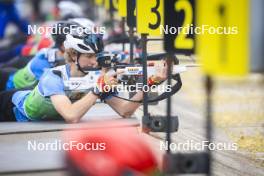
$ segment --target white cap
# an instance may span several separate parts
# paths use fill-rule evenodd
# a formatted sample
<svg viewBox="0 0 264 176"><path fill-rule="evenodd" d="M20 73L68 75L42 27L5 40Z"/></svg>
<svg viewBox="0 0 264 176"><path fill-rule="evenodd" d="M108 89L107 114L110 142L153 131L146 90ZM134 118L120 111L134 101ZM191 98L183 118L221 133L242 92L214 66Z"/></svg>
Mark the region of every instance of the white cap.
<svg viewBox="0 0 264 176"><path fill-rule="evenodd" d="M71 1L60 1L58 5L60 17L62 18L68 16L80 17L83 16L83 11L80 5L78 5L78 4Z"/></svg>
<svg viewBox="0 0 264 176"><path fill-rule="evenodd" d="M95 23L91 20L87 18L72 18L68 20L71 21L72 21L79 24L81 26L85 28L90 28L91 29L95 27Z"/></svg>
<svg viewBox="0 0 264 176"><path fill-rule="evenodd" d="M100 44L96 42L92 43L89 45L88 43L84 42L85 37L89 36L76 36L69 34L66 35L66 40L64 41L64 45L65 49L69 49L71 48L79 52L80 53L97 53L101 48ZM89 46L92 45L94 46Z"/></svg>

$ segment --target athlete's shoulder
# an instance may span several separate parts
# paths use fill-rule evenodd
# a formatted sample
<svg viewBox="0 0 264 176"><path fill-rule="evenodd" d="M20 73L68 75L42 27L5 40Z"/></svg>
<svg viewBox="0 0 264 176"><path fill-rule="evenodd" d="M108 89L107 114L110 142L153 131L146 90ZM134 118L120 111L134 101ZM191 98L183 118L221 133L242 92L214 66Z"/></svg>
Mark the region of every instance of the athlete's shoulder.
<svg viewBox="0 0 264 176"><path fill-rule="evenodd" d="M55 73L62 72L63 72L63 67L59 66L60 67L55 67L50 69L46 69L44 72L43 77L42 75L41 79L46 79L48 81L54 78L57 79L62 77L58 74Z"/></svg>
<svg viewBox="0 0 264 176"><path fill-rule="evenodd" d="M61 76L55 73L53 69L47 69L41 77L39 82L38 86L41 91L43 95L48 96L56 94L64 94L64 85L63 80Z"/></svg>

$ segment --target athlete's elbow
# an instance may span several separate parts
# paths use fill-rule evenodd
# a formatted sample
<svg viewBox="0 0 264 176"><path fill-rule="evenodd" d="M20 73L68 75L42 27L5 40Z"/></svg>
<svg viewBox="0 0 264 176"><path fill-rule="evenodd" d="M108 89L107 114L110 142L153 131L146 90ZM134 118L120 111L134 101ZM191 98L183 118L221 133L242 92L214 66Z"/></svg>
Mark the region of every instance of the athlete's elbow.
<svg viewBox="0 0 264 176"><path fill-rule="evenodd" d="M69 124L78 123L80 120L80 118L76 117L78 116L70 115L66 115L68 116L64 116L64 119L66 123L71 123Z"/></svg>
<svg viewBox="0 0 264 176"><path fill-rule="evenodd" d="M78 123L80 121L77 119L65 119L65 122L71 124Z"/></svg>
<svg viewBox="0 0 264 176"><path fill-rule="evenodd" d="M80 121L76 119L68 119L64 121L66 121L66 123L73 124L78 123Z"/></svg>
<svg viewBox="0 0 264 176"><path fill-rule="evenodd" d="M121 117L126 118L130 118L133 114L135 112L131 111L126 111L128 112L121 112L120 115Z"/></svg>

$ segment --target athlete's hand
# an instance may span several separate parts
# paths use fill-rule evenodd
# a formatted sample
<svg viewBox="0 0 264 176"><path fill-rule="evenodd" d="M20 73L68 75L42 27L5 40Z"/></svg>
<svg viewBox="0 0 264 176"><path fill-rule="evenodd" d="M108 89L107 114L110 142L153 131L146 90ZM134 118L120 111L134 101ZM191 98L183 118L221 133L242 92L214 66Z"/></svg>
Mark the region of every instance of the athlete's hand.
<svg viewBox="0 0 264 176"><path fill-rule="evenodd" d="M155 69L155 75L151 75L148 80L149 85L153 85L158 84L163 81L167 79L167 67L168 69L167 62L164 60L156 62L155 63L154 65Z"/></svg>
<svg viewBox="0 0 264 176"><path fill-rule="evenodd" d="M123 73L123 71L119 71L115 72L102 72L102 75L98 78L97 83L97 88L100 90L98 91L105 93L103 92L108 92L112 90L118 83L118 81L116 77L119 74Z"/></svg>

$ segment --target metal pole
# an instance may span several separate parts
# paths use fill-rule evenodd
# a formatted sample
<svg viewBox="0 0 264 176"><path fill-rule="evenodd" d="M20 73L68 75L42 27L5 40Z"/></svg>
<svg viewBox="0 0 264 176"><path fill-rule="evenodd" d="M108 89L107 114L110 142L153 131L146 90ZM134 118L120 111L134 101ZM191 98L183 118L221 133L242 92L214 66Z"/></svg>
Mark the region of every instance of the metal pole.
<svg viewBox="0 0 264 176"><path fill-rule="evenodd" d="M111 10L109 10L110 18L111 23L112 21L111 26L112 29L114 26L114 12Z"/></svg>
<svg viewBox="0 0 264 176"><path fill-rule="evenodd" d="M143 90L145 86L146 87L148 83L147 82L148 75L147 74L147 34L141 34L142 46L142 59L143 67L142 65L143 69ZM143 108L144 116L147 117L148 115L148 93L147 91L143 91Z"/></svg>
<svg viewBox="0 0 264 176"><path fill-rule="evenodd" d="M122 32L125 36L126 31L125 33L125 17L122 17L121 22ZM125 51L125 43L122 43L122 51Z"/></svg>
<svg viewBox="0 0 264 176"><path fill-rule="evenodd" d="M166 140L168 144L168 145L169 147L170 146L171 142L171 130L170 132L171 126L171 97L170 95L167 99L167 128L168 126L166 133ZM167 83L169 87L171 84L172 75L171 73L172 67L171 69L172 65L173 61L172 63L173 54L171 53L169 53L168 56L168 63L167 61L168 67L167 74L168 78L168 82ZM169 149L165 152L170 153L170 147L167 148Z"/></svg>
<svg viewBox="0 0 264 176"><path fill-rule="evenodd" d="M133 65L134 61L133 58L134 46L134 42L133 38L134 36L134 32L133 27L129 27L129 35L130 49L130 63L132 63Z"/></svg>
<svg viewBox="0 0 264 176"><path fill-rule="evenodd" d="M213 142L212 141L212 97L213 81L211 77L212 76L207 75L206 78L205 82L206 92L206 138L209 143ZM212 175L211 174L211 165L212 157L211 152L208 146L207 149L207 150L209 158L209 167L208 176Z"/></svg>

